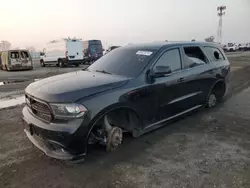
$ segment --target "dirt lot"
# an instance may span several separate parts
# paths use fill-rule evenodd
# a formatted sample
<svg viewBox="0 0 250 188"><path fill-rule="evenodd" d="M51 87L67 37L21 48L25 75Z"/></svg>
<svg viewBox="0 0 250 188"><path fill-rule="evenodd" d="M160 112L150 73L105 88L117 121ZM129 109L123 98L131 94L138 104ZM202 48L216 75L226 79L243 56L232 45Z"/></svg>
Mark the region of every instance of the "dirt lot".
<svg viewBox="0 0 250 188"><path fill-rule="evenodd" d="M203 109L196 113L181 120L136 139L126 136L123 145L115 151L111 153L107 153L100 148L92 150L82 163L76 164L50 159L33 146L24 135L22 124L20 120L22 106L14 107L0 111L0 187L36 188L43 187L80 187L100 187L104 188L121 187L137 187L141 188L148 187L193 188L200 187L205 188L218 187L222 188L241 187L250 188L250 127L249 123L250 117L250 81L250 56L246 55L236 56L229 57L232 65L231 85L227 100L216 108L211 110Z"/></svg>

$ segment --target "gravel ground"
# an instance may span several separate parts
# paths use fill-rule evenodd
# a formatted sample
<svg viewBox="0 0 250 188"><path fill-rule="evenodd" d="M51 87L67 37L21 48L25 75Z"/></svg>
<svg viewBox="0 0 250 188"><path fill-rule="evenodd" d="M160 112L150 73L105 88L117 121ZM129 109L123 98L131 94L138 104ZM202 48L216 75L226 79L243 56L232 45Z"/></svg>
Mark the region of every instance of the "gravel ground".
<svg viewBox="0 0 250 188"><path fill-rule="evenodd" d="M23 126L20 120L22 106L13 107L8 109L0 110L0 187L36 188L49 187L58 188L65 187L88 187L93 188L98 187L107 188L124 187L133 188L161 187L194 188L198 187L207 188L215 187L226 188L250 188L250 127L249 123L250 105L250 89L245 89L250 86L249 80L250 76L250 68L246 62L250 63L249 59L244 56L241 56L232 61L231 87L226 101L214 109L203 109L196 113L183 119L136 139L126 136L122 146L112 153L106 153L103 148L95 148L89 153L84 162L78 164L50 159L31 144L25 136L23 132ZM235 70L234 67L242 67Z"/></svg>

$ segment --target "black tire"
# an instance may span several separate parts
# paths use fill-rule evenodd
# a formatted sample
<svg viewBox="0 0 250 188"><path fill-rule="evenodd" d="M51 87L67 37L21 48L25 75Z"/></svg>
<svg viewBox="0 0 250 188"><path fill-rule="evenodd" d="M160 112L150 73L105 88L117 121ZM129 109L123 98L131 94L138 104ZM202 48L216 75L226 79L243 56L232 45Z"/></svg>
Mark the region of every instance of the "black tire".
<svg viewBox="0 0 250 188"><path fill-rule="evenodd" d="M62 60L60 58L58 61L58 64L60 68L64 67L64 64Z"/></svg>
<svg viewBox="0 0 250 188"><path fill-rule="evenodd" d="M40 63L41 67L45 67L46 66L43 60L40 60Z"/></svg>

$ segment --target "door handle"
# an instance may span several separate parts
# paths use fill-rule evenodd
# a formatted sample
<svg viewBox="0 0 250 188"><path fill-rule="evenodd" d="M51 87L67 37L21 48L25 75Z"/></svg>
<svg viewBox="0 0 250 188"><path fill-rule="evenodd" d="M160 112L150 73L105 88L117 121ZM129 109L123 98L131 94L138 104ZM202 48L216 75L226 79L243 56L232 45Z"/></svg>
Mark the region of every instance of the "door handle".
<svg viewBox="0 0 250 188"><path fill-rule="evenodd" d="M182 82L185 81L185 78L180 78L179 77L178 82Z"/></svg>

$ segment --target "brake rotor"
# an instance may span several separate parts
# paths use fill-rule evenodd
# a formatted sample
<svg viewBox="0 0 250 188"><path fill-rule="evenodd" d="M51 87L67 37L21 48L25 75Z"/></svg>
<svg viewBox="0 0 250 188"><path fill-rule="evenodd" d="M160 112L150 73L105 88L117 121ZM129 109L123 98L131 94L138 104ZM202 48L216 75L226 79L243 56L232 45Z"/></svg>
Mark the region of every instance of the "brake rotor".
<svg viewBox="0 0 250 188"><path fill-rule="evenodd" d="M122 134L122 129L118 127L111 127L113 128L109 131L107 141L107 151L112 151L118 147L122 142L123 135Z"/></svg>

